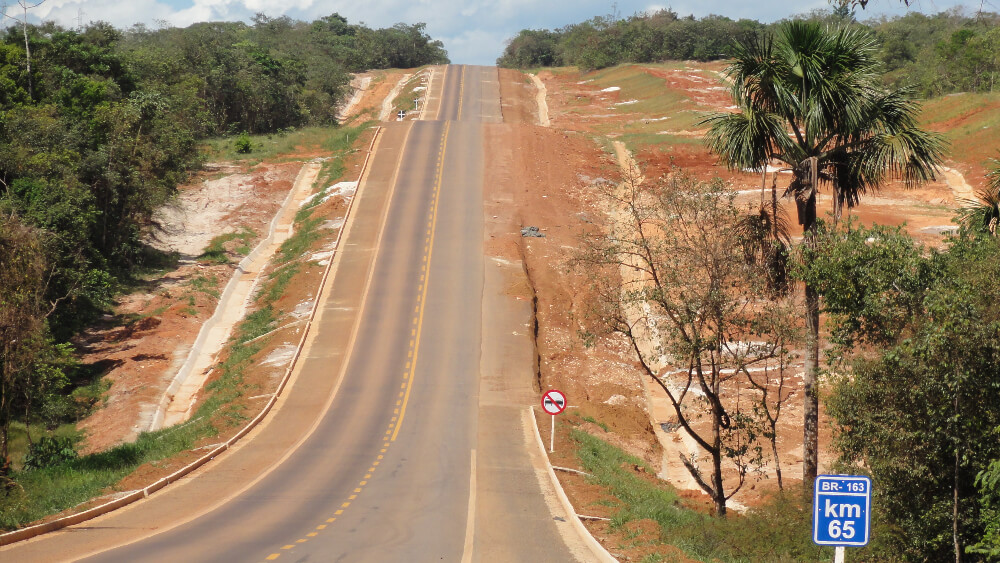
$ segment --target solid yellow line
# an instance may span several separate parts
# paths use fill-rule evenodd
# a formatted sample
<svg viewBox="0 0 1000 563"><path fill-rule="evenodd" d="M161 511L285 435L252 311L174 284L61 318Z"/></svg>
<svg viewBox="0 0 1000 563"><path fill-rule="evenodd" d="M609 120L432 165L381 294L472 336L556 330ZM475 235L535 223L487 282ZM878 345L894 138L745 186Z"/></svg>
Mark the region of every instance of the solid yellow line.
<svg viewBox="0 0 1000 563"><path fill-rule="evenodd" d="M406 388L400 409L399 419L396 425L390 441L395 441L402 426L412 388L420 345L427 292L429 282L422 284L422 291L419 301L419 320L413 346L413 356L408 378L406 380ZM436 227L440 194L440 188L443 177L443 165L438 171L436 180L435 195L431 210L432 219L430 223ZM428 244L429 248L426 258L429 264L433 253L436 229L432 228ZM442 143L444 149L441 161L443 164L447 146L447 141L450 129L450 121L445 126Z"/></svg>
<svg viewBox="0 0 1000 563"><path fill-rule="evenodd" d="M462 66L461 76L460 81L460 86L459 103L456 118L456 120L460 120L463 106L464 98L464 83L465 71L466 67ZM442 160L443 163L443 157Z"/></svg>

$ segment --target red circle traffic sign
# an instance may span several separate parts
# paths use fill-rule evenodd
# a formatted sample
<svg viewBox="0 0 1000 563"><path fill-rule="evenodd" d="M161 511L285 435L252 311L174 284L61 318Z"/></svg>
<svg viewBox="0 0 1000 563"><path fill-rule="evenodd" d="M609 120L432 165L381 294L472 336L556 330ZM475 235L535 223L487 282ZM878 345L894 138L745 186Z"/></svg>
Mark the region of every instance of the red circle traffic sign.
<svg viewBox="0 0 1000 563"><path fill-rule="evenodd" d="M567 405L566 395L560 391L555 389L550 390L545 392L542 397L542 407L549 415L557 415L564 411Z"/></svg>

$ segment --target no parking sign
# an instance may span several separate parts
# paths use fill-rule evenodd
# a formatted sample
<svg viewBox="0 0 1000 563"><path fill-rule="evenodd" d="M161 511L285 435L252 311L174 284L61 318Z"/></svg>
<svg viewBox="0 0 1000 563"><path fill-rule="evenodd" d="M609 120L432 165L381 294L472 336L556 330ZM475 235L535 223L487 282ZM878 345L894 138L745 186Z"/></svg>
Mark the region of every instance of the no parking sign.
<svg viewBox="0 0 1000 563"><path fill-rule="evenodd" d="M566 407L566 397L560 390L552 389L543 394L542 403L543 409L549 414L554 416L563 412Z"/></svg>
<svg viewBox="0 0 1000 563"><path fill-rule="evenodd" d="M564 393L555 389L550 389L543 394L541 403L544 411L552 416L552 421L550 435L550 453L554 452L555 416L561 413L565 410L568 403Z"/></svg>

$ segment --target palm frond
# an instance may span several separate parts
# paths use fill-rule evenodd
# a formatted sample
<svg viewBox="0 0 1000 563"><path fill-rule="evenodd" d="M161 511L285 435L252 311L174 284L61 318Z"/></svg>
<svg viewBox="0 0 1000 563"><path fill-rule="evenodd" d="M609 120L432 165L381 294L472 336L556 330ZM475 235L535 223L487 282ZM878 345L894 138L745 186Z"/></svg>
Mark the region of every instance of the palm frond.
<svg viewBox="0 0 1000 563"><path fill-rule="evenodd" d="M983 234L996 235L998 222L1000 222L1000 192L996 189L987 189L978 193L976 200L963 199L960 203L964 205L958 215L958 221L966 231Z"/></svg>
<svg viewBox="0 0 1000 563"><path fill-rule="evenodd" d="M721 113L710 115L700 123L711 125L706 135L710 148L732 169L762 171L773 154L783 152L792 145L785 131L783 119L779 116L757 111L750 107L744 107L742 113Z"/></svg>
<svg viewBox="0 0 1000 563"><path fill-rule="evenodd" d="M1000 221L1000 160L992 159L992 168L987 174L987 188L979 192L976 200L963 199L958 202L963 206L957 217L959 223L965 231L996 236L998 225Z"/></svg>
<svg viewBox="0 0 1000 563"><path fill-rule="evenodd" d="M790 289L788 265L788 250L791 244L789 220L783 210L777 204L776 188L772 187L772 201L768 203L762 202L759 208L741 217L736 226L736 233L743 251L746 263L760 269L765 278L767 289L776 294L785 294Z"/></svg>

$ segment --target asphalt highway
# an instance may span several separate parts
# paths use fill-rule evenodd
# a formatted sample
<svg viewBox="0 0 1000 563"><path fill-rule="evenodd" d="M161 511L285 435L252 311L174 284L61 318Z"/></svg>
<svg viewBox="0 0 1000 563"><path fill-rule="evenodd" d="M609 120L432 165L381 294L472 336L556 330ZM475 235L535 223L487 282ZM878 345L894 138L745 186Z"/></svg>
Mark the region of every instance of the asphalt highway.
<svg viewBox="0 0 1000 563"><path fill-rule="evenodd" d="M483 142L485 124L502 122L496 68L451 65L440 71L422 121L386 124L345 237L335 273L321 300L321 311L292 385L269 420L233 451L161 493L100 519L0 550L0 561L84 560L90 562L183 561L576 561L581 554L541 475L516 396L482 389L483 365L505 361L483 334L507 334L505 313L484 317L484 281Z"/></svg>

